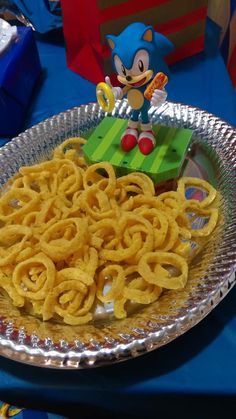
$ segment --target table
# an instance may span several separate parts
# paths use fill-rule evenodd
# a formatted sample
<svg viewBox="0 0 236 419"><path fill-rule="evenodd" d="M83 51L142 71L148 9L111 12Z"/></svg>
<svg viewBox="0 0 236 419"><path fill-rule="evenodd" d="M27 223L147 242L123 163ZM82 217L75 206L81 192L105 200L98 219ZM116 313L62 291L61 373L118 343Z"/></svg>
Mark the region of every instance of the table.
<svg viewBox="0 0 236 419"><path fill-rule="evenodd" d="M183 417L194 419L213 417L233 418L236 405L236 289L233 289L212 313L199 324L172 343L142 357L118 364L93 370L77 371L65 371L43 370L33 367L22 365L0 357L0 399L28 407L40 408L80 418L99 416L116 418L122 414L126 417L156 417L163 414L167 418L171 418L178 413ZM212 22L208 22L206 47L204 52L172 66L172 77L168 86L169 100L188 104L202 108L224 119L236 127L236 96L229 78L222 58L217 47L218 29ZM30 108L25 126L29 127L42 120L68 108L95 100L95 86L66 68L65 51L60 38L54 34L49 37L37 39L40 57L44 71L42 80L34 97Z"/></svg>

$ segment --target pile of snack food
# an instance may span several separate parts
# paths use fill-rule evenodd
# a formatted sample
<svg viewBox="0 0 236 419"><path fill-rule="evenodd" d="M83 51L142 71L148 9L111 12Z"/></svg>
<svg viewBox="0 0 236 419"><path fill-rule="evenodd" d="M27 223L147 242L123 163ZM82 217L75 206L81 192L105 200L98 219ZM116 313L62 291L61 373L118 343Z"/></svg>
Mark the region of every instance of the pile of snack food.
<svg viewBox="0 0 236 419"><path fill-rule="evenodd" d="M112 166L106 162L87 166L80 149L85 140L71 137L54 150L52 159L29 167L22 167L2 193L0 200L0 290L8 295L15 307L21 307L44 320L55 319L71 325L83 324L93 320L96 304L113 304L114 316L119 319L127 317L127 303L149 304L158 299L164 289L183 289L188 279L188 268L192 257L191 241L211 234L217 224L218 209L213 206L217 191L207 182L196 178L180 178L176 191L166 192L156 196L153 182L144 173L133 173L117 178ZM204 190L206 196L201 202L185 198L185 188L192 186ZM205 220L202 227L195 229L193 221L200 217Z"/></svg>

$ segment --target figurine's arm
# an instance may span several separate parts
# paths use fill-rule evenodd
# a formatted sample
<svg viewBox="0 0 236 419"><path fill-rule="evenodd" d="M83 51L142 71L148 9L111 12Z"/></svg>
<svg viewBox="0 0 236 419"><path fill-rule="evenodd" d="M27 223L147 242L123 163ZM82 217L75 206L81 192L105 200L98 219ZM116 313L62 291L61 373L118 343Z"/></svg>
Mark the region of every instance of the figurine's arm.
<svg viewBox="0 0 236 419"><path fill-rule="evenodd" d="M122 99L126 94L131 87L129 86L125 86L122 88L118 86L112 86L109 75L108 77L107 75L105 78L106 85L107 83L110 87L111 88L116 100L118 99Z"/></svg>
<svg viewBox="0 0 236 419"><path fill-rule="evenodd" d="M115 105L115 101L118 99L122 99L123 97L127 92L130 88L131 87L126 86L122 88L117 86L112 86L109 76L105 76L105 83L103 82L98 83L97 87L96 88L96 92L97 100L102 109L106 112L112 112L113 109Z"/></svg>
<svg viewBox="0 0 236 419"><path fill-rule="evenodd" d="M123 92L121 87L115 86L117 87L113 86L112 85L110 79L110 77L108 76L106 76L105 79L106 84L111 88L113 95L114 93L115 100L120 99L122 99L123 95Z"/></svg>

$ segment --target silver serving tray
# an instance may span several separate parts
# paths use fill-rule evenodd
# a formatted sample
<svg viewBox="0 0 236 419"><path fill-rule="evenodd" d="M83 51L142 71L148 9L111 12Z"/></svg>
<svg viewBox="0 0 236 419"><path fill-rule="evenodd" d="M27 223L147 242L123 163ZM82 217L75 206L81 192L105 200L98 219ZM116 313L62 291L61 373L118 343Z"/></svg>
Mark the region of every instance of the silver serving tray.
<svg viewBox="0 0 236 419"><path fill-rule="evenodd" d="M158 301L146 307L137 310L126 319L122 320L101 319L87 325L75 327L42 321L15 308L8 299L0 294L0 354L11 359L38 366L69 369L88 368L128 359L163 346L187 331L201 320L223 299L235 282L236 246L236 186L235 175L236 153L236 131L225 122L204 111L184 105L167 102L158 110L151 108L150 113L153 122L173 126L191 128L194 132L190 157L185 168L185 174L202 177L214 184L220 194L221 221L201 255L192 264L187 285L183 291L171 291L164 293ZM4 186L8 179L17 172L20 166L32 164L48 156L51 150L66 138L73 136L82 136L100 122L105 115L97 104L88 104L59 114L25 131L0 150L0 187ZM118 101L112 115L125 118L129 118L130 110L127 101Z"/></svg>

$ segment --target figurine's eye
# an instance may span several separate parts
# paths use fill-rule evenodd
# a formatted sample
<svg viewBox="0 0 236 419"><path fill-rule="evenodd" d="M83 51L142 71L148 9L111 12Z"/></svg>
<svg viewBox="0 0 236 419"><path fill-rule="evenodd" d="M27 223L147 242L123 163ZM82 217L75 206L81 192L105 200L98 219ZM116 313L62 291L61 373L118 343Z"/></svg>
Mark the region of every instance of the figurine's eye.
<svg viewBox="0 0 236 419"><path fill-rule="evenodd" d="M127 72L127 71L121 60L118 55L115 55L114 60L115 67L118 74L118 75L122 76L126 76Z"/></svg>
<svg viewBox="0 0 236 419"><path fill-rule="evenodd" d="M123 64L122 63L121 68L122 72L124 75L125 77L126 75L126 70Z"/></svg>
<svg viewBox="0 0 236 419"><path fill-rule="evenodd" d="M149 53L145 50L139 50L136 54L133 61L133 65L131 71L133 75L138 75L148 70L149 68Z"/></svg>
<svg viewBox="0 0 236 419"><path fill-rule="evenodd" d="M139 70L142 72L144 71L144 65L142 60L139 60L138 63Z"/></svg>

